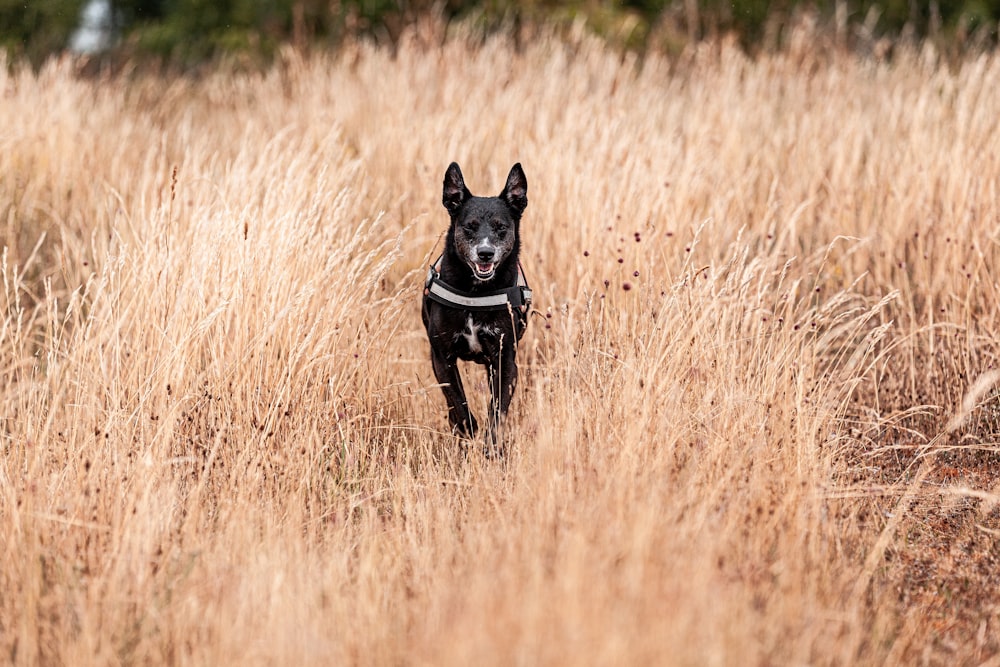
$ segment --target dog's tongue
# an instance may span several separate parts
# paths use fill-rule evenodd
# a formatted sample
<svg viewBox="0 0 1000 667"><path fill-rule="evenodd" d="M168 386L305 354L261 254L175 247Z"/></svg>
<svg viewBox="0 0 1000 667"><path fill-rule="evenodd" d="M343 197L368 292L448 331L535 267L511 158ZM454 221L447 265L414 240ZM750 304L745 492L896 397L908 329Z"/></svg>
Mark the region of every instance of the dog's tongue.
<svg viewBox="0 0 1000 667"><path fill-rule="evenodd" d="M482 264L477 263L476 266L477 269L480 274L487 274L493 271L494 263Z"/></svg>

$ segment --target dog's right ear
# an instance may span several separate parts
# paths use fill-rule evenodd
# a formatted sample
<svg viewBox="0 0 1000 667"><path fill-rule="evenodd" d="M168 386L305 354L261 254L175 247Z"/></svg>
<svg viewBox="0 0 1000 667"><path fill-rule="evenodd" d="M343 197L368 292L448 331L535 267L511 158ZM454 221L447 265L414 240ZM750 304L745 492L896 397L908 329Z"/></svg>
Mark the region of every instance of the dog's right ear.
<svg viewBox="0 0 1000 667"><path fill-rule="evenodd" d="M464 202L472 196L470 191L466 187L462 173L459 166L456 162L452 162L449 166L444 177L442 201L445 208L451 213L455 213L461 206Z"/></svg>

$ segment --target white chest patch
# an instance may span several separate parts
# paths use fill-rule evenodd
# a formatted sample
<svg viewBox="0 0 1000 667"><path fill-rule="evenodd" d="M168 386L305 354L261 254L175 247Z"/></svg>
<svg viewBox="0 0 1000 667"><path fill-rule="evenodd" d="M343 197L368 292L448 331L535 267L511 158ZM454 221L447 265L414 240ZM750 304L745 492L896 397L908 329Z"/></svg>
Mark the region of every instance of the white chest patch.
<svg viewBox="0 0 1000 667"><path fill-rule="evenodd" d="M478 336L481 326L475 323L471 315L469 315L467 319L465 328L462 334L466 339L470 352L475 353L479 353L482 349Z"/></svg>

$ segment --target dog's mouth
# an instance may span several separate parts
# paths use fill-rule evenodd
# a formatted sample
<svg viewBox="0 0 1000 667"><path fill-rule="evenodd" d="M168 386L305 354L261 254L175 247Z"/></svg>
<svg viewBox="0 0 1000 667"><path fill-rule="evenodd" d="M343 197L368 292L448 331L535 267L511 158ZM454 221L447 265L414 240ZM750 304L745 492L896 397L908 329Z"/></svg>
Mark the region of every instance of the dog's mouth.
<svg viewBox="0 0 1000 667"><path fill-rule="evenodd" d="M487 280L494 275L496 268L496 262L483 263L475 262L471 264L476 278L480 280Z"/></svg>

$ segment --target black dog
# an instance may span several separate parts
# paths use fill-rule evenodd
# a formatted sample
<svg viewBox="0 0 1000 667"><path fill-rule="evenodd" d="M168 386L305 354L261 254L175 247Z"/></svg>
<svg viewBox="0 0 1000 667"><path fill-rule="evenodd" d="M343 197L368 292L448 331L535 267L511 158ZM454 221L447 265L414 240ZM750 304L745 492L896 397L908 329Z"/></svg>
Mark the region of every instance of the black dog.
<svg viewBox="0 0 1000 667"><path fill-rule="evenodd" d="M490 412L487 435L487 454L501 453L498 448L498 430L507 413L517 379L516 348L526 329L531 296L519 262L521 217L527 205L527 181L519 162L512 167L503 190L498 197L475 197L467 188L458 164L452 163L445 174L442 200L451 217L443 253L430 269L424 289L422 317L430 341L433 369L449 407L449 420L454 430L467 437L473 437L479 427L469 409L457 364L459 359L486 365L491 391Z"/></svg>

